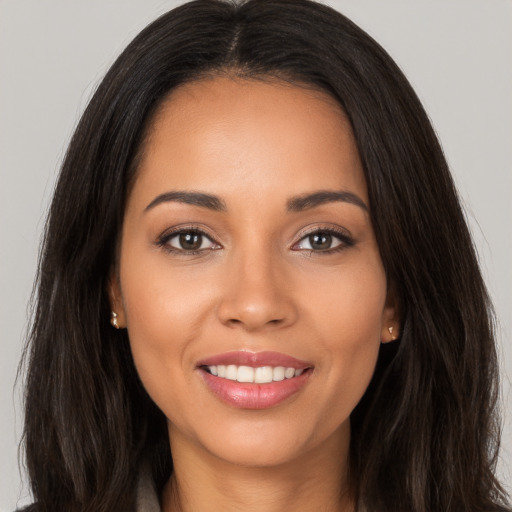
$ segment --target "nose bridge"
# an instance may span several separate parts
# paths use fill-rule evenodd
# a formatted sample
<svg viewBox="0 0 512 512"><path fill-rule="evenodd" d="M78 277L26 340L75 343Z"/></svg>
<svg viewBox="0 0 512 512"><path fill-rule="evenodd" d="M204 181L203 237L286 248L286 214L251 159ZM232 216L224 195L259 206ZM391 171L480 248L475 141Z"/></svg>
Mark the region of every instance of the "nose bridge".
<svg viewBox="0 0 512 512"><path fill-rule="evenodd" d="M234 249L231 259L228 274L229 283L222 298L219 314L221 321L232 326L237 325L243 326L247 330L255 330L272 326L282 326L294 321L296 316L293 298L284 282L287 274L284 263L280 255L267 246L247 246Z"/></svg>

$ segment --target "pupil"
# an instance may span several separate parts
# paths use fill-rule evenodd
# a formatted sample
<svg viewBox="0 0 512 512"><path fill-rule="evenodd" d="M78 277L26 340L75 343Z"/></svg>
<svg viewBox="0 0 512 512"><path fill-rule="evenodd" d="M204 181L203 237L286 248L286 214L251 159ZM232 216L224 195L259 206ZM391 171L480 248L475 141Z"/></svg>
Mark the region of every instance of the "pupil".
<svg viewBox="0 0 512 512"><path fill-rule="evenodd" d="M183 249L190 250L196 250L200 248L202 244L202 235L197 233L186 233L184 234L180 234L179 239L180 244Z"/></svg>
<svg viewBox="0 0 512 512"><path fill-rule="evenodd" d="M331 247L332 240L332 236L328 234L314 234L309 236L309 240L310 244L313 249L325 250Z"/></svg>

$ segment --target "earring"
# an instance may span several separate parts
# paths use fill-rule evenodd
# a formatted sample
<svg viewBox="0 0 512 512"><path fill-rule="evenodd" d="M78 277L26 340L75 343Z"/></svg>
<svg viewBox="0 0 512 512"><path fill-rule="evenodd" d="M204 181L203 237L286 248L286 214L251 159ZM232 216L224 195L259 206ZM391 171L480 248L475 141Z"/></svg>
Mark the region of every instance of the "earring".
<svg viewBox="0 0 512 512"><path fill-rule="evenodd" d="M114 328L119 329L120 327L118 323L118 318L117 320L118 315L113 311L111 313L111 321L110 319L111 324Z"/></svg>
<svg viewBox="0 0 512 512"><path fill-rule="evenodd" d="M388 327L388 332L389 332L391 336L393 341L397 339L397 336L395 335L393 335L393 330L394 330L393 326L389 326L391 327Z"/></svg>

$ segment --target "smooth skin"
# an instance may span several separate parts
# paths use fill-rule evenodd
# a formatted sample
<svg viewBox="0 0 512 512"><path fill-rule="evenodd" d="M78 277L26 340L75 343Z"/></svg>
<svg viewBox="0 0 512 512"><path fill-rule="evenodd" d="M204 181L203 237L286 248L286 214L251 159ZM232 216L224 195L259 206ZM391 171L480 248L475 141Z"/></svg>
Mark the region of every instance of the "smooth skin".
<svg viewBox="0 0 512 512"><path fill-rule="evenodd" d="M127 327L136 368L149 394L167 418L175 471L161 497L164 512L211 510L266 512L289 510L349 511L354 509L347 479L351 413L364 393L373 374L380 343L392 341L399 328L396 308L388 293L388 285L370 219L366 183L351 127L338 104L325 93L271 79L252 80L218 76L184 85L170 94L155 116L145 142L138 174L128 198L122 233L118 266L113 273L110 289L111 304L121 327ZM232 407L218 398L205 384L197 362L217 354L238 350L280 352L312 363L311 375L300 391L274 407L257 410ZM204 193L217 199L196 205L175 193ZM299 201L306 196L326 191L340 194L316 203Z"/></svg>

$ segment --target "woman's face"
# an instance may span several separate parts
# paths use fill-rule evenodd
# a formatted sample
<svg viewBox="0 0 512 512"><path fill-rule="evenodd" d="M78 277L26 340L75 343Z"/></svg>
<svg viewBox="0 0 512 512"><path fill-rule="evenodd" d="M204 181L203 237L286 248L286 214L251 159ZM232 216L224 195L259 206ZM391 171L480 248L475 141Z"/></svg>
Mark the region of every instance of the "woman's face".
<svg viewBox="0 0 512 512"><path fill-rule="evenodd" d="M136 368L148 393L168 419L171 445L189 446L237 464L267 466L295 460L314 451L338 452L349 443L349 417L371 380L381 340L391 339L387 328L395 323L395 311L387 296L386 278L371 224L365 179L351 128L337 103L325 94L273 80L253 81L218 77L188 84L174 91L158 111L146 141L138 175L128 199L124 220L117 277L112 279L111 300L121 325L127 327Z"/></svg>

